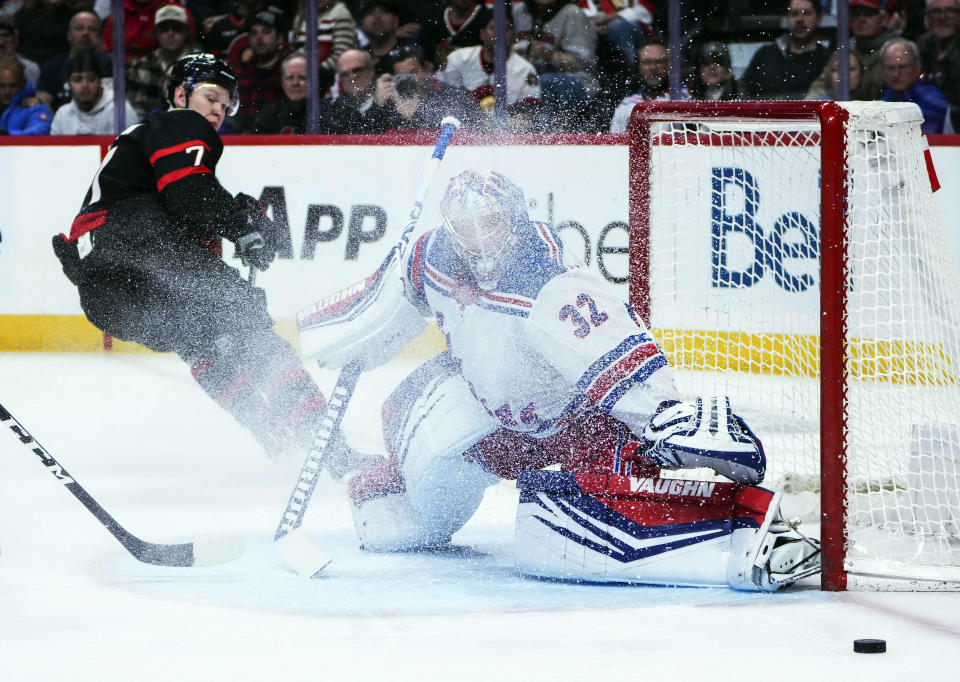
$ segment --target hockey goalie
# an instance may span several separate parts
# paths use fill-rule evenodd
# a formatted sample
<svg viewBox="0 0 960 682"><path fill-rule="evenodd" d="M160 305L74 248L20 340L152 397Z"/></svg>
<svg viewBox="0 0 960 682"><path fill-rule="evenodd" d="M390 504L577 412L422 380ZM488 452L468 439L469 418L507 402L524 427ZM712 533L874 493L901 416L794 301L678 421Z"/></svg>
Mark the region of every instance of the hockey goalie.
<svg viewBox="0 0 960 682"><path fill-rule="evenodd" d="M637 315L599 277L569 261L552 226L529 219L522 190L498 172L469 170L452 178L439 204L443 224L418 238L394 271L369 280L368 288L347 300L302 311L299 321L302 351L331 367L358 360L367 369L382 363L435 319L447 349L406 376L383 404L384 438L389 456L348 479L349 499L362 548L372 551L408 551L441 546L475 513L486 487L503 479L517 479L520 493L516 532L516 564L524 575L572 580L702 586L774 591L819 571L819 544L786 525L779 513L780 494L760 487L766 467L762 444L723 395L680 399L667 358ZM661 470L710 468L724 479L698 480L660 477Z"/></svg>

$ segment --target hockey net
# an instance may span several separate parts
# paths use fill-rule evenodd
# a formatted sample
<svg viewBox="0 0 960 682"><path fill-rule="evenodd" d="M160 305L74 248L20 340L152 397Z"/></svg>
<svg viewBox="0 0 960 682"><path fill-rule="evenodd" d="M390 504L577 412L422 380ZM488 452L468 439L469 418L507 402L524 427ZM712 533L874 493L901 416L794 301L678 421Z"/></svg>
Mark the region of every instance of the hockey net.
<svg viewBox="0 0 960 682"><path fill-rule="evenodd" d="M919 109L912 104L807 102L666 103L637 106L631 122L631 303L653 329L675 368L682 395L725 394L765 444L769 467L765 486L785 489L785 515L798 517L823 540L824 589L959 589L960 580L960 284L943 223L933 199Z"/></svg>

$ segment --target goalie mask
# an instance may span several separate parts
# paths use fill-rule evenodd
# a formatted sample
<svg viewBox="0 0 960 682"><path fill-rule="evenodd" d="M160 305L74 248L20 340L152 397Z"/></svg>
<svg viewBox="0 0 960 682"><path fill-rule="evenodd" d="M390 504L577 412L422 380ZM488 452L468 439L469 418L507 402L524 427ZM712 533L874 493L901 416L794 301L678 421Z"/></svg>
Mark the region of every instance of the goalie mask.
<svg viewBox="0 0 960 682"><path fill-rule="evenodd" d="M451 237L457 253L466 261L479 287L489 290L496 286L507 258L517 241L519 227L527 222L526 207L522 191L502 174L492 171L468 170L452 178L441 200L440 213L445 227Z"/></svg>
<svg viewBox="0 0 960 682"><path fill-rule="evenodd" d="M174 94L178 86L183 86L188 101L195 88L208 84L222 86L229 94L230 102L225 112L229 116L235 115L239 107L238 82L236 75L229 65L211 54L190 54L179 59L172 67L166 82L165 96L168 104L174 106Z"/></svg>

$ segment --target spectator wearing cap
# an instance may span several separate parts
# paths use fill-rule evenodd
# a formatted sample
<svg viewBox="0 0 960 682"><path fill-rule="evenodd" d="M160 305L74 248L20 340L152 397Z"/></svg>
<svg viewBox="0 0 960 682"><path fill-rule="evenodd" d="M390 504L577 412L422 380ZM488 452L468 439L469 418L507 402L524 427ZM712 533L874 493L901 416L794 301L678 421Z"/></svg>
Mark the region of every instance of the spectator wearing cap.
<svg viewBox="0 0 960 682"><path fill-rule="evenodd" d="M33 87L26 80L22 64L17 58L3 55L0 59L0 135L42 135L49 134L53 114L47 106L36 99Z"/></svg>
<svg viewBox="0 0 960 682"><path fill-rule="evenodd" d="M249 17L247 23L249 39L249 57L243 61L238 69L238 86L240 109L237 115L230 124L230 132L252 132L254 121L263 107L279 98L282 94L282 80L281 65L285 52L280 26L281 18L280 14L270 9L264 9Z"/></svg>
<svg viewBox="0 0 960 682"><path fill-rule="evenodd" d="M840 57L839 50L835 50L832 54L822 76L815 80L804 99L809 100L838 100L842 98L839 88L839 69ZM869 93L864 86L863 73L863 64L860 55L854 50L849 50L848 55L849 62L848 71L848 78L850 93L846 99L853 100L862 100L869 99ZM824 89L825 85L829 89Z"/></svg>
<svg viewBox="0 0 960 682"><path fill-rule="evenodd" d="M927 30L917 41L924 76L930 79L941 89L951 106L952 126L955 131L960 129L960 37L960 0L929 0L926 8L925 23Z"/></svg>
<svg viewBox="0 0 960 682"><path fill-rule="evenodd" d="M479 107L468 95L464 88L445 84L432 75L426 68L424 54L418 46L403 48L403 53L396 58L393 64L394 74L384 74L377 80L375 101L368 115L380 119L383 130L415 130L438 129L442 118L446 115L455 116L468 129L476 128L479 120Z"/></svg>
<svg viewBox="0 0 960 682"><path fill-rule="evenodd" d="M485 127L494 127L493 112L495 102L494 79L494 44L495 38L494 21L492 17L481 32L482 45L460 48L448 54L444 68L436 74L441 82L467 91L475 102L479 105ZM511 16L508 10L505 25L505 39L507 44L506 79L506 102L509 118L508 127L516 132L528 132L536 119L541 105L539 79L536 71L532 64L511 50L515 35Z"/></svg>
<svg viewBox="0 0 960 682"><path fill-rule="evenodd" d="M898 36L898 31L887 28L886 3L881 0L849 0L849 21L851 36L850 47L858 53L863 64L863 77L861 86L864 99L873 100L880 98L885 88L883 69L880 57L880 47L887 41ZM831 89L827 74L823 74L810 86L825 92Z"/></svg>
<svg viewBox="0 0 960 682"><path fill-rule="evenodd" d="M754 54L741 80L741 85L746 97L753 99L802 99L815 79L821 74L829 58L829 50L817 41L815 33L822 19L822 8L818 0L790 0L787 11L787 32L771 43L761 46Z"/></svg>
<svg viewBox="0 0 960 682"><path fill-rule="evenodd" d="M91 50L77 53L68 62L68 84L72 93L71 102L58 109L54 117L51 132L55 135L111 135L116 133L113 89L103 85L103 72L96 52ZM140 120L130 103L124 101L126 121L130 124Z"/></svg>
<svg viewBox="0 0 960 682"><path fill-rule="evenodd" d="M369 52L361 49L350 49L341 54L338 60L337 72L339 95L331 101L326 101L322 103L320 123L321 132L331 134L382 134L386 130L382 118L370 114L375 105L382 105L388 93L384 87L378 91L373 60Z"/></svg>
<svg viewBox="0 0 960 682"><path fill-rule="evenodd" d="M166 109L166 104L163 86L167 69L184 55L194 51L191 44L188 16L185 8L179 5L166 5L156 11L154 23L158 48L148 55L132 62L126 73L127 98L141 119L156 111Z"/></svg>
<svg viewBox="0 0 960 682"><path fill-rule="evenodd" d="M71 100L71 91L67 84L67 64L70 58L81 51L94 50L98 51L102 73L111 74L112 64L109 56L99 51L101 35L101 23L99 18L93 11L83 10L71 16L66 35L69 49L53 57L42 69L40 79L37 85L37 97L55 111Z"/></svg>
<svg viewBox="0 0 960 682"><path fill-rule="evenodd" d="M0 57L7 56L17 58L23 67L26 79L28 83L35 87L39 80L40 74L40 67L36 62L18 53L18 35L17 30L12 20L4 16L0 20Z"/></svg>
<svg viewBox="0 0 960 682"><path fill-rule="evenodd" d="M459 48L480 45L482 41L480 33L492 17L492 12L482 0L448 0L438 20L425 24L421 30L419 41L424 48L427 60L438 70L442 68L448 55L454 50Z"/></svg>
<svg viewBox="0 0 960 682"><path fill-rule="evenodd" d="M304 134L306 130L307 78L307 58L302 52L295 52L282 59L281 68L282 96L266 105L257 115L253 127L253 132L257 134Z"/></svg>
<svg viewBox="0 0 960 682"><path fill-rule="evenodd" d="M945 96L934 84L921 81L922 67L916 43L903 38L895 38L886 42L880 49L880 53L885 82L888 86L880 100L890 102L912 102L918 105L924 117L920 130L925 134L953 133L952 125L948 119L949 105Z"/></svg>
<svg viewBox="0 0 960 682"><path fill-rule="evenodd" d="M37 62L42 67L57 54L66 51L69 47L66 37L68 24L77 12L83 10L93 10L89 0L25 0L13 15L13 21L18 33L22 53L28 58Z"/></svg>
<svg viewBox="0 0 960 682"><path fill-rule="evenodd" d="M740 93L738 84L731 71L731 62L728 48L724 43L717 41L708 41L701 46L697 53L694 66L695 70L689 86L690 93L693 99L711 101L725 101L738 99Z"/></svg>
<svg viewBox="0 0 960 682"><path fill-rule="evenodd" d="M124 0L123 6L125 42L125 62L128 66L133 61L145 56L157 48L156 36L154 22L157 11L165 5L176 4L183 6L187 14L191 37L197 33L194 20L188 9L180 2L174 2L170 0ZM107 18L104 24L102 40L102 50L107 53L112 53L113 31L113 16Z"/></svg>
<svg viewBox="0 0 960 682"><path fill-rule="evenodd" d="M358 26L346 5L339 0L317 0L317 22L316 34L319 69L320 90L325 91L334 83L337 59L347 49L359 48ZM300 0L293 24L291 48L306 50L307 15L306 2Z"/></svg>

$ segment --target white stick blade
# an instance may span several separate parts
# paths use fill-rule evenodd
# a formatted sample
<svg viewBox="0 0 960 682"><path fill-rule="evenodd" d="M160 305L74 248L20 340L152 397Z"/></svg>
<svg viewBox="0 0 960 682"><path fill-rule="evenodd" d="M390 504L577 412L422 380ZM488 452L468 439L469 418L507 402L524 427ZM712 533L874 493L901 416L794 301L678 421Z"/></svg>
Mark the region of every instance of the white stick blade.
<svg viewBox="0 0 960 682"><path fill-rule="evenodd" d="M220 536L199 539L193 542L193 566L207 566L225 563L237 558L244 552L244 540L237 536Z"/></svg>
<svg viewBox="0 0 960 682"><path fill-rule="evenodd" d="M275 540L274 545L278 553L293 570L301 576L309 578L316 578L321 571L331 562L332 558L328 556L307 539L300 529L296 529Z"/></svg>

